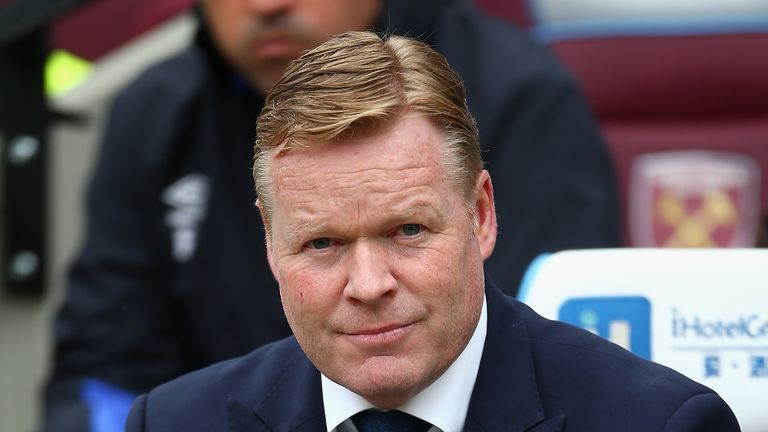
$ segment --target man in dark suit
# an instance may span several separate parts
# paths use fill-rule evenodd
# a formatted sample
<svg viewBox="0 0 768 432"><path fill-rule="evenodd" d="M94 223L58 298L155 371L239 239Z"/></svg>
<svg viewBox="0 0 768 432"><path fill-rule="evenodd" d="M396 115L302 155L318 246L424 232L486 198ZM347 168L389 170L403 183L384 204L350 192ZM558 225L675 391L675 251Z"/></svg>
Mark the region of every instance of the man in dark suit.
<svg viewBox="0 0 768 432"><path fill-rule="evenodd" d="M492 182L481 161L476 125L467 108L461 81L440 55L422 43L400 37L383 38L372 33L354 32L332 39L293 62L267 98L259 119L254 170L259 206L266 230L268 262L279 284L284 311L295 336L269 345L248 355L185 376L145 394L135 401L127 426L127 431L404 431L739 431L738 423L725 402L711 390L671 370L639 358L587 332L542 318L525 306L502 294L484 274L483 263L494 250L497 229Z"/></svg>

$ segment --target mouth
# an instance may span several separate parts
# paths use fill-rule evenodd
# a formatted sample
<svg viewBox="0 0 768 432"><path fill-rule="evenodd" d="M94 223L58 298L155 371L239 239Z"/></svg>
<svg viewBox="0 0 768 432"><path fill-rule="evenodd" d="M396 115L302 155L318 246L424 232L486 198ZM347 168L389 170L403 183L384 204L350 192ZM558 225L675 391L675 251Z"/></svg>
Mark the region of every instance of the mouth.
<svg viewBox="0 0 768 432"><path fill-rule="evenodd" d="M346 333L346 336L359 346L370 348L377 348L395 345L405 339L414 327L412 322L405 324L390 324L383 326L363 329L352 332Z"/></svg>
<svg viewBox="0 0 768 432"><path fill-rule="evenodd" d="M254 50L257 55L262 58L272 58L295 57L296 52L299 50L297 41L291 38L280 36L261 39L254 46Z"/></svg>
<svg viewBox="0 0 768 432"><path fill-rule="evenodd" d="M308 42L307 35L303 28L297 24L285 22L286 23L275 23L274 25L255 28L253 32L248 39L253 55L263 59L287 58L292 59L298 56L307 46Z"/></svg>

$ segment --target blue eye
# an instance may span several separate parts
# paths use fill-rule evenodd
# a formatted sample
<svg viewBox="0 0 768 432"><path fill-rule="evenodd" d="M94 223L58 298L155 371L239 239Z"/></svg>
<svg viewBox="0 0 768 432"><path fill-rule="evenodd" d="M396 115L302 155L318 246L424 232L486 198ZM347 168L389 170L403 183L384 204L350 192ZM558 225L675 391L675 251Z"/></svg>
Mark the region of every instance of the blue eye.
<svg viewBox="0 0 768 432"><path fill-rule="evenodd" d="M313 249L324 249L330 247L332 241L328 238L316 238L318 239L314 239L309 242L309 246Z"/></svg>
<svg viewBox="0 0 768 432"><path fill-rule="evenodd" d="M422 229L422 225L418 224L405 224L400 228L402 229L402 233L407 236L411 236L416 235L420 233Z"/></svg>

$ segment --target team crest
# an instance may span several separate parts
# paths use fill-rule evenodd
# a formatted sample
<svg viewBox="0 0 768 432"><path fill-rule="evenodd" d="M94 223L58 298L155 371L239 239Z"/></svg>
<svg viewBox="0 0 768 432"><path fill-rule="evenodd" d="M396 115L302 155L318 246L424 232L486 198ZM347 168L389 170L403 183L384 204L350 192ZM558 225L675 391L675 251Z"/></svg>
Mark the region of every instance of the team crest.
<svg viewBox="0 0 768 432"><path fill-rule="evenodd" d="M759 206L760 169L756 161L746 155L713 151L677 151L643 155L635 159L631 171L629 195L629 225L632 245L642 247L753 247L757 237Z"/></svg>

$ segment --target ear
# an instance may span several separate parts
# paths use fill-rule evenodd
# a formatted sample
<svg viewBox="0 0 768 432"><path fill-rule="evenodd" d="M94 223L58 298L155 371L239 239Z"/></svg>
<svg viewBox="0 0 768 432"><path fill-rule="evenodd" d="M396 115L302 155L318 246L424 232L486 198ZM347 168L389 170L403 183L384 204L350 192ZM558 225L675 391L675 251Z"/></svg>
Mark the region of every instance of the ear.
<svg viewBox="0 0 768 432"><path fill-rule="evenodd" d="M272 236L268 218L263 204L257 197L255 204L258 209L265 229L265 233L267 253L267 257L269 265L273 275L278 283L280 283L279 276L274 260L271 237Z"/></svg>
<svg viewBox="0 0 768 432"><path fill-rule="evenodd" d="M478 179L476 187L476 193L475 208L477 220L476 236L479 244L481 255L484 260L491 256L496 243L497 233L497 223L493 187L490 175L487 170L483 170Z"/></svg>

